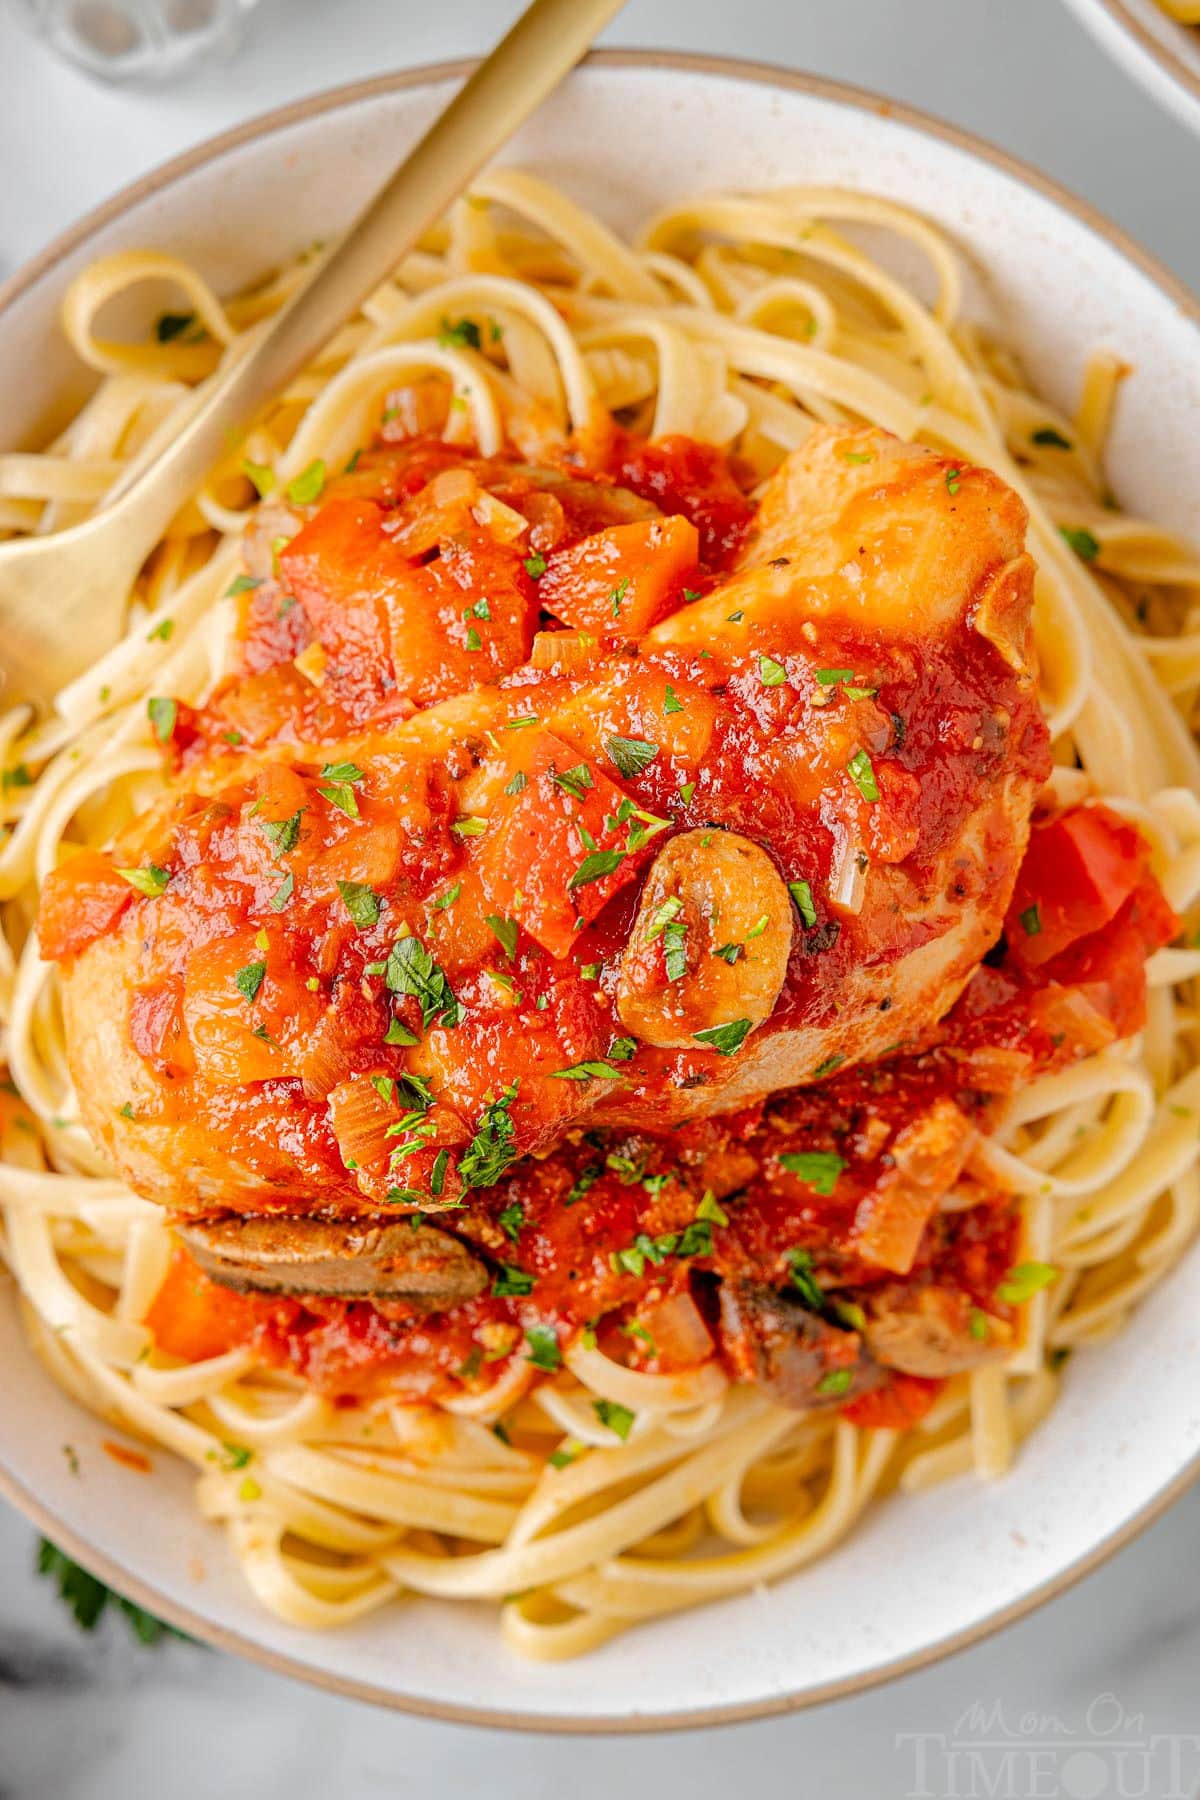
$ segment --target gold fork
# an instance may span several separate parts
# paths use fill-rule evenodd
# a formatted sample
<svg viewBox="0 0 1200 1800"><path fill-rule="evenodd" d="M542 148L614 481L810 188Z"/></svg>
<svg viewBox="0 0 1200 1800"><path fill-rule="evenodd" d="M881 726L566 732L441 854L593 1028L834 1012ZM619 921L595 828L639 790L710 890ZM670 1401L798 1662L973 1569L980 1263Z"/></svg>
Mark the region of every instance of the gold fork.
<svg viewBox="0 0 1200 1800"><path fill-rule="evenodd" d="M129 593L147 555L236 432L295 374L386 276L478 171L579 60L624 0L534 0L313 274L239 359L199 391L196 407L168 449L122 488L99 514L61 532L0 542L0 705L48 703L63 685L90 666L119 638Z"/></svg>

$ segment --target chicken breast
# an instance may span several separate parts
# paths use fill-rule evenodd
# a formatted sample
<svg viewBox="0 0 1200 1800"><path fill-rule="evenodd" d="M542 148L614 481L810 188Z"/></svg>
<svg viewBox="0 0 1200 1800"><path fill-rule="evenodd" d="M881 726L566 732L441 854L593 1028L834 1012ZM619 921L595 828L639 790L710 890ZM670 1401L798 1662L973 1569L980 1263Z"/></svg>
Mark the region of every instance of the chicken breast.
<svg viewBox="0 0 1200 1800"><path fill-rule="evenodd" d="M506 462L447 470L447 450L377 460L331 491L279 556L279 577L244 599L242 666L202 713L172 722L172 793L111 850L68 860L46 885L40 927L44 954L60 962L70 1065L89 1128L138 1191L178 1209L345 1215L387 1209L434 1211L594 1121L659 1130L806 1082L929 1033L999 933L1048 759L1031 654L1032 579L1022 502L995 477L869 430L821 430L772 477L733 566L701 565L692 489L669 516L614 501L611 482L558 482Z"/></svg>

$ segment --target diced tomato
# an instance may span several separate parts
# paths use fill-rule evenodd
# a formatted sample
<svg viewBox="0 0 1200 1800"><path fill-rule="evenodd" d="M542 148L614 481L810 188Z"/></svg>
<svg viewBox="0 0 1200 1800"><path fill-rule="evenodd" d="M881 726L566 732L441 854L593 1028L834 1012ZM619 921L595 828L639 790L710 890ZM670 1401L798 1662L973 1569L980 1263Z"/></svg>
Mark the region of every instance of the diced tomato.
<svg viewBox="0 0 1200 1800"><path fill-rule="evenodd" d="M1070 945L1107 925L1144 880L1149 864L1149 847L1135 828L1103 805L1087 805L1074 808L1033 829L1005 922L1006 940L1013 959L1029 969L1047 963Z"/></svg>
<svg viewBox="0 0 1200 1800"><path fill-rule="evenodd" d="M618 445L611 466L617 480L667 513L683 513L699 530L701 558L712 568L726 565L740 544L755 509L732 477L724 454L718 448L671 435L655 442L626 440Z"/></svg>
<svg viewBox="0 0 1200 1800"><path fill-rule="evenodd" d="M42 958L49 961L63 961L78 954L94 940L110 929L133 898L133 890L105 857L93 851L83 851L50 873L42 887L37 929Z"/></svg>
<svg viewBox="0 0 1200 1800"><path fill-rule="evenodd" d="M641 636L672 602L679 603L686 578L695 573L699 552L697 529L680 516L611 526L561 551L552 553L538 585L538 602L565 624L601 636Z"/></svg>
<svg viewBox="0 0 1200 1800"><path fill-rule="evenodd" d="M567 955L578 937L577 921L591 922L618 889L631 879L650 848L647 840L631 851L630 842L644 836L645 824L631 814L629 797L597 767L581 762L569 746L545 731L525 749L525 783L519 795L508 802L510 810L485 838L476 862L484 892L500 913L517 918L523 928L557 959ZM563 787L556 775L574 784Z"/></svg>
<svg viewBox="0 0 1200 1800"><path fill-rule="evenodd" d="M422 707L504 676L527 660L539 605L519 551L497 543L483 531L470 530L441 545L435 561L415 562L386 529L385 515L371 501L338 497L328 501L280 555L281 575L302 603L328 659L327 678L337 690L377 704L392 689Z"/></svg>
<svg viewBox="0 0 1200 1800"><path fill-rule="evenodd" d="M190 1363L210 1359L251 1340L264 1308L260 1300L240 1295L209 1280L185 1251L175 1250L166 1275L144 1319L158 1349Z"/></svg>
<svg viewBox="0 0 1200 1800"><path fill-rule="evenodd" d="M872 1390L856 1398L841 1409L841 1415L850 1423L862 1428L904 1430L916 1424L927 1415L944 1384L941 1379L930 1379L896 1373L892 1375L890 1385Z"/></svg>

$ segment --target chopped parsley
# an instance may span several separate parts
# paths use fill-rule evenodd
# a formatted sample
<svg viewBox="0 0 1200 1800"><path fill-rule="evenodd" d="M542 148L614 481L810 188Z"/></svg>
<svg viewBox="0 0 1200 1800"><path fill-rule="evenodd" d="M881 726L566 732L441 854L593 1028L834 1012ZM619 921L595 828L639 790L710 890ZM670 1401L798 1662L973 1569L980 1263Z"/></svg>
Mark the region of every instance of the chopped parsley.
<svg viewBox="0 0 1200 1800"><path fill-rule="evenodd" d="M224 597L236 597L245 592L251 591L262 585L261 580L253 578L246 574L238 574L225 591Z"/></svg>
<svg viewBox="0 0 1200 1800"><path fill-rule="evenodd" d="M509 1112L518 1092L518 1083L515 1079L498 1098L486 1104L473 1137L459 1160L458 1173L464 1188L486 1187L494 1184L517 1158L515 1129ZM522 1277L530 1283L527 1288L505 1290L511 1292L528 1292L532 1286L532 1277ZM494 1287L493 1292L500 1293L500 1289Z"/></svg>
<svg viewBox="0 0 1200 1800"><path fill-rule="evenodd" d="M634 778L641 774L659 754L659 746L649 741L616 736L605 739L605 747L615 767L625 778Z"/></svg>
<svg viewBox="0 0 1200 1800"><path fill-rule="evenodd" d="M799 1178L821 1195L828 1196L832 1194L838 1177L846 1165L845 1160L831 1151L782 1152L778 1158L781 1167Z"/></svg>
<svg viewBox="0 0 1200 1800"><path fill-rule="evenodd" d="M813 1072L813 1079L818 1079L833 1072L845 1062L845 1056L841 1053L835 1053L817 1066Z"/></svg>
<svg viewBox="0 0 1200 1800"><path fill-rule="evenodd" d="M524 568L531 579L536 580L546 573L547 564L545 558L540 554L535 553L524 560Z"/></svg>
<svg viewBox="0 0 1200 1800"><path fill-rule="evenodd" d="M1100 553L1100 543L1092 533L1085 528L1076 528L1059 526L1060 533L1070 548L1085 562L1094 561Z"/></svg>
<svg viewBox="0 0 1200 1800"><path fill-rule="evenodd" d="M248 1002L253 1002L261 988L266 972L266 962L260 960L244 966L236 972L235 981L238 990Z"/></svg>
<svg viewBox="0 0 1200 1800"><path fill-rule="evenodd" d="M168 617L161 620L147 635L147 642L158 640L164 642L169 642L174 632L174 620Z"/></svg>
<svg viewBox="0 0 1200 1800"><path fill-rule="evenodd" d="M518 1201L502 1210L498 1217L498 1224L513 1243L518 1242L521 1230L525 1222L524 1204Z"/></svg>
<svg viewBox="0 0 1200 1800"><path fill-rule="evenodd" d="M357 797L353 789L364 780L364 772L353 762L343 762L336 764L325 764L321 770L321 780L327 784L318 788L319 794L351 818L360 817Z"/></svg>
<svg viewBox="0 0 1200 1800"><path fill-rule="evenodd" d="M1071 452L1073 446L1069 439L1052 427L1041 427L1032 434L1032 442L1038 446L1052 447Z"/></svg>
<svg viewBox="0 0 1200 1800"><path fill-rule="evenodd" d="M266 498L274 488L276 480L275 472L268 466L244 459L241 466L243 472L261 498Z"/></svg>
<svg viewBox="0 0 1200 1800"><path fill-rule="evenodd" d="M622 603L627 593L630 577L624 577L612 591L610 595L610 603L611 617L615 620L619 619Z"/></svg>
<svg viewBox="0 0 1200 1800"><path fill-rule="evenodd" d="M158 343L168 343L188 332L191 327L196 324L196 315L192 312L186 313L163 313L157 320L155 326L155 335Z"/></svg>
<svg viewBox="0 0 1200 1800"><path fill-rule="evenodd" d="M612 1067L611 1063L604 1060L593 1059L584 1061L550 1072L550 1078L581 1082L594 1079L611 1080L619 1080L624 1079L620 1071Z"/></svg>
<svg viewBox="0 0 1200 1800"><path fill-rule="evenodd" d="M431 903L431 911L437 911L448 910L454 906L461 894L461 882L457 882Z"/></svg>
<svg viewBox="0 0 1200 1800"><path fill-rule="evenodd" d="M275 852L276 859L292 850L298 841L303 808L284 820L272 821L259 821L260 828Z"/></svg>
<svg viewBox="0 0 1200 1800"><path fill-rule="evenodd" d="M512 797L519 795L527 786L527 776L523 770L517 770L504 788L505 795Z"/></svg>
<svg viewBox="0 0 1200 1800"><path fill-rule="evenodd" d="M599 1163L592 1163L585 1166L576 1179L564 1200L564 1206L569 1207L575 1204L587 1194L604 1173L604 1166Z"/></svg>
<svg viewBox="0 0 1200 1800"><path fill-rule="evenodd" d="M385 964L385 979L389 990L415 997L421 1005L423 1025L427 1028L437 1019L449 1027L457 1025L460 1018L459 1004L442 969L428 953L418 936L410 935L396 941Z"/></svg>
<svg viewBox="0 0 1200 1800"><path fill-rule="evenodd" d="M945 484L948 492L952 497L958 493L961 480L961 471L957 466L947 471L945 478Z"/></svg>
<svg viewBox="0 0 1200 1800"><path fill-rule="evenodd" d="M383 1042L388 1045L407 1047L414 1046L419 1041L416 1035L399 1020L393 1018L389 1023Z"/></svg>
<svg viewBox="0 0 1200 1800"><path fill-rule="evenodd" d="M672 685L668 683L666 686L663 704L663 712L667 715L684 711L684 703L680 701Z"/></svg>
<svg viewBox="0 0 1200 1800"><path fill-rule="evenodd" d="M1000 1300L1012 1305L1024 1304L1037 1293L1052 1284L1058 1277L1058 1270L1049 1264L1038 1262L1025 1262L1017 1265L1010 1269L1004 1280L996 1289L997 1296Z"/></svg>
<svg viewBox="0 0 1200 1800"><path fill-rule="evenodd" d="M1042 930L1039 907L1036 902L1018 914L1020 923L1027 936L1035 936L1040 934Z"/></svg>
<svg viewBox="0 0 1200 1800"><path fill-rule="evenodd" d="M626 852L613 850L591 851L568 880L568 890L572 891L601 879L615 871L623 860Z"/></svg>
<svg viewBox="0 0 1200 1800"><path fill-rule="evenodd" d="M56 1583L59 1595L79 1626L86 1631L93 1631L110 1603L126 1618L139 1642L145 1646L154 1645L165 1635L178 1636L182 1635L131 1601L119 1595L67 1556L44 1537L38 1545L37 1573L52 1579Z"/></svg>
<svg viewBox="0 0 1200 1800"><path fill-rule="evenodd" d="M482 339L479 327L473 320L465 317L452 321L443 316L438 335L438 342L441 347L470 348L477 350L481 348Z"/></svg>
<svg viewBox="0 0 1200 1800"><path fill-rule="evenodd" d="M147 703L147 712L155 736L159 742L165 744L173 735L177 720L177 702L174 698L150 697Z"/></svg>
<svg viewBox="0 0 1200 1800"><path fill-rule="evenodd" d="M487 821L481 817L468 815L455 821L451 827L452 833L461 839L473 838L482 834L486 829Z"/></svg>
<svg viewBox="0 0 1200 1800"><path fill-rule="evenodd" d="M787 680L787 670L783 663L762 653L758 658L760 680L765 687L776 687L781 685Z"/></svg>
<svg viewBox="0 0 1200 1800"><path fill-rule="evenodd" d="M818 1382L816 1390L818 1394L840 1395L845 1394L852 1384L853 1372L850 1368L843 1367L828 1371Z"/></svg>
<svg viewBox="0 0 1200 1800"><path fill-rule="evenodd" d="M563 773L553 772L552 777L554 783L578 801L583 802L588 791L594 788L594 781L586 762L581 762Z"/></svg>
<svg viewBox="0 0 1200 1800"><path fill-rule="evenodd" d="M494 1277L491 1292L495 1297L520 1297L530 1295L535 1285L535 1277L516 1265L502 1264Z"/></svg>
<svg viewBox="0 0 1200 1800"><path fill-rule="evenodd" d="M788 1251L786 1256L791 1283L799 1292L803 1303L813 1311L822 1311L825 1301L825 1296L813 1273L813 1262L810 1252L800 1247Z"/></svg>
<svg viewBox="0 0 1200 1800"><path fill-rule="evenodd" d="M373 888L367 883L338 880L337 885L340 896L355 926L360 930L368 929L377 923L380 915L380 902Z"/></svg>
<svg viewBox="0 0 1200 1800"><path fill-rule="evenodd" d="M847 766L849 774L865 800L871 803L877 802L879 798L879 791L871 758L865 750L860 748L852 756Z"/></svg>
<svg viewBox="0 0 1200 1800"><path fill-rule="evenodd" d="M530 1350L526 1360L537 1368L547 1372L554 1372L561 1366L562 1358L556 1331L553 1326L541 1324L526 1328L525 1337Z"/></svg>
<svg viewBox="0 0 1200 1800"><path fill-rule="evenodd" d="M309 463L287 486L287 496L294 504L303 505L314 503L320 495L324 487L326 478L326 465L323 459L318 458Z"/></svg>
<svg viewBox="0 0 1200 1800"><path fill-rule="evenodd" d="M752 1027L751 1021L745 1017L706 1029L692 1035L695 1041L725 1056L732 1056L740 1049Z"/></svg>
<svg viewBox="0 0 1200 1800"><path fill-rule="evenodd" d="M612 1431L622 1441L627 1440L636 1418L636 1414L628 1408L618 1403L607 1399L599 1398L592 1401L593 1409L601 1425Z"/></svg>
<svg viewBox="0 0 1200 1800"><path fill-rule="evenodd" d="M288 871L279 887L271 898L269 903L273 911L280 912L284 909L293 896L294 892L294 876L291 871Z"/></svg>
<svg viewBox="0 0 1200 1800"><path fill-rule="evenodd" d="M120 868L116 872L136 890L147 897L157 897L165 891L170 878L168 872L156 864L151 863L143 868Z"/></svg>
<svg viewBox="0 0 1200 1800"><path fill-rule="evenodd" d="M517 920L496 914L485 915L485 922L501 945L510 961L514 959L518 932Z"/></svg>

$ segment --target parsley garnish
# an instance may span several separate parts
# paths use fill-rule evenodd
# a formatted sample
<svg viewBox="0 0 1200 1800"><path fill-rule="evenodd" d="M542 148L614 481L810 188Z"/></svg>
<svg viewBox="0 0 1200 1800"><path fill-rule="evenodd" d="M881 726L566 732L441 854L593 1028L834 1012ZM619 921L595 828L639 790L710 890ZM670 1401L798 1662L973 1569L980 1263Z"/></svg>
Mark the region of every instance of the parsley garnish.
<svg viewBox="0 0 1200 1800"><path fill-rule="evenodd" d="M353 922L358 929L365 930L375 925L380 917L380 905L378 897L369 884L359 882L338 880L337 884L340 895Z"/></svg>
<svg viewBox="0 0 1200 1800"><path fill-rule="evenodd" d="M113 1605L125 1616L139 1642L146 1646L154 1645L165 1634L178 1637L182 1635L131 1601L117 1594L66 1555L48 1540L42 1538L39 1544L37 1558L37 1573L54 1579L60 1596L81 1628L87 1631L93 1630L108 1606Z"/></svg>
<svg viewBox="0 0 1200 1800"><path fill-rule="evenodd" d="M1060 527L1060 533L1072 550L1085 562L1091 562L1098 557L1101 547L1099 542L1091 532L1084 528Z"/></svg>
<svg viewBox="0 0 1200 1800"><path fill-rule="evenodd" d="M1042 446L1053 447L1070 452L1073 448L1072 442L1052 427L1041 427L1032 434L1032 443Z"/></svg>
<svg viewBox="0 0 1200 1800"><path fill-rule="evenodd" d="M752 1028L752 1022L745 1017L692 1034L694 1040L725 1056L731 1056L739 1050Z"/></svg>
<svg viewBox="0 0 1200 1800"><path fill-rule="evenodd" d="M618 771L626 778L636 778L659 755L659 745L643 740L614 736L605 739L605 748Z"/></svg>
<svg viewBox="0 0 1200 1800"><path fill-rule="evenodd" d="M580 802L584 801L588 790L594 789L594 781L586 763L581 762L563 773L553 772L552 777L554 783Z"/></svg>
<svg viewBox="0 0 1200 1800"><path fill-rule="evenodd" d="M159 742L165 744L173 735L177 720L177 702L174 698L151 697L147 703L147 712L155 736Z"/></svg>
<svg viewBox="0 0 1200 1800"><path fill-rule="evenodd" d="M411 935L398 940L393 946L385 967L386 984L390 990L415 997L421 1005L423 1024L427 1029L434 1020L441 1020L448 1028L457 1025L460 1017L460 1008L443 970L428 953L418 937Z"/></svg>
<svg viewBox="0 0 1200 1800"><path fill-rule="evenodd" d="M316 501L324 488L326 477L326 465L323 459L318 458L313 461L288 484L287 491L288 498L296 505L310 504Z"/></svg>
<svg viewBox="0 0 1200 1800"><path fill-rule="evenodd" d="M553 1326L541 1324L526 1328L525 1335L530 1350L526 1360L543 1371L554 1372L561 1366L562 1359L556 1331Z"/></svg>
<svg viewBox="0 0 1200 1800"><path fill-rule="evenodd" d="M624 858L625 852L612 850L590 852L568 880L568 890L572 891L596 881L612 873L617 869Z"/></svg>
<svg viewBox="0 0 1200 1800"><path fill-rule="evenodd" d="M464 1188L493 1186L517 1157L515 1129L510 1116L510 1108L518 1093L518 1083L515 1079L498 1098L486 1104L473 1137L459 1160L458 1172ZM528 1292L530 1288L514 1289L509 1292ZM523 1277L531 1288L533 1277Z"/></svg>
<svg viewBox="0 0 1200 1800"><path fill-rule="evenodd" d="M958 492L961 480L961 470L956 467L947 471L945 478L945 485L950 495L955 496Z"/></svg>
<svg viewBox="0 0 1200 1800"><path fill-rule="evenodd" d="M501 945L510 961L514 959L518 932L517 920L496 914L485 915L485 922Z"/></svg>
<svg viewBox="0 0 1200 1800"><path fill-rule="evenodd" d="M248 1002L253 1002L259 992L266 973L266 961L257 961L243 967L236 972L235 983L239 991Z"/></svg>
<svg viewBox="0 0 1200 1800"><path fill-rule="evenodd" d="M531 579L537 580L545 573L547 566L545 558L540 553L532 555L524 560L524 568Z"/></svg>
<svg viewBox="0 0 1200 1800"><path fill-rule="evenodd" d="M592 1405L599 1422L610 1430L623 1441L627 1440L636 1418L636 1414L626 1407L616 1402L601 1398L593 1400Z"/></svg>
<svg viewBox="0 0 1200 1800"><path fill-rule="evenodd" d="M292 898L294 891L294 876L291 871L288 871L279 887L271 898L269 903L273 911L281 912Z"/></svg>
<svg viewBox="0 0 1200 1800"><path fill-rule="evenodd" d="M527 777L524 771L518 770L514 774L503 790L507 796L514 797L524 791L527 785Z"/></svg>
<svg viewBox="0 0 1200 1800"><path fill-rule="evenodd" d="M472 320L465 317L452 321L443 316L438 336L438 342L441 347L469 347L476 350L480 350L482 341L479 326Z"/></svg>
<svg viewBox="0 0 1200 1800"><path fill-rule="evenodd" d="M787 671L785 666L780 662L764 654L759 656L759 673L762 684L767 687L775 687L783 684L787 678Z"/></svg>
<svg viewBox="0 0 1200 1800"><path fill-rule="evenodd" d="M778 1158L781 1167L795 1175L823 1196L831 1196L839 1175L846 1165L845 1160L833 1152L804 1151L781 1153Z"/></svg>
<svg viewBox="0 0 1200 1800"><path fill-rule="evenodd" d="M796 1248L787 1252L786 1259L788 1263L791 1282L798 1290L805 1305L815 1311L822 1311L824 1304L824 1293L812 1272L813 1266L811 1254L806 1249Z"/></svg>
<svg viewBox="0 0 1200 1800"><path fill-rule="evenodd" d="M623 1079L622 1074L607 1061L601 1060L585 1060L575 1064L550 1072L550 1078L581 1082L592 1079L617 1080Z"/></svg>
<svg viewBox="0 0 1200 1800"><path fill-rule="evenodd" d="M789 892L799 911L804 925L810 928L816 924L817 918L810 885L807 880L796 880L788 883Z"/></svg>
<svg viewBox="0 0 1200 1800"><path fill-rule="evenodd" d="M259 821L260 828L275 852L276 859L294 849L298 839L303 809L302 807L287 819L276 821Z"/></svg>
<svg viewBox="0 0 1200 1800"><path fill-rule="evenodd" d="M621 607L629 586L629 577L624 577L612 591L610 597L611 617L615 620L620 617Z"/></svg>
<svg viewBox="0 0 1200 1800"><path fill-rule="evenodd" d="M841 1053L835 1053L817 1066L813 1072L813 1079L818 1079L833 1072L845 1062L845 1056Z"/></svg>
<svg viewBox="0 0 1200 1800"><path fill-rule="evenodd" d="M1052 1284L1058 1277L1058 1270L1049 1264L1038 1262L1026 1262L1015 1266L1009 1270L1004 1280L996 1289L997 1297L1008 1304L1017 1305L1025 1303L1038 1292Z"/></svg>
<svg viewBox="0 0 1200 1800"><path fill-rule="evenodd" d="M1035 936L1041 934L1042 926L1038 904L1036 902L1019 914L1019 919L1026 936Z"/></svg>
<svg viewBox="0 0 1200 1800"><path fill-rule="evenodd" d="M846 1393L850 1387L853 1379L853 1370L844 1367L828 1371L817 1384L816 1392L821 1394L840 1395Z"/></svg>
<svg viewBox="0 0 1200 1800"><path fill-rule="evenodd" d="M847 766L849 774L865 800L871 803L878 802L879 792L871 759L866 750L859 748L851 758Z"/></svg>
<svg viewBox="0 0 1200 1800"><path fill-rule="evenodd" d="M503 1263L493 1280L491 1292L495 1297L517 1297L526 1296L531 1293L535 1284L535 1276L514 1265Z"/></svg>
<svg viewBox="0 0 1200 1800"><path fill-rule="evenodd" d="M167 343L181 336L196 323L196 315L192 312L186 313L165 313L159 316L155 325L155 335L158 343Z"/></svg>
<svg viewBox="0 0 1200 1800"><path fill-rule="evenodd" d="M148 897L157 897L165 891L170 878L168 872L156 864L151 863L144 868L120 868L116 872L139 892Z"/></svg>

